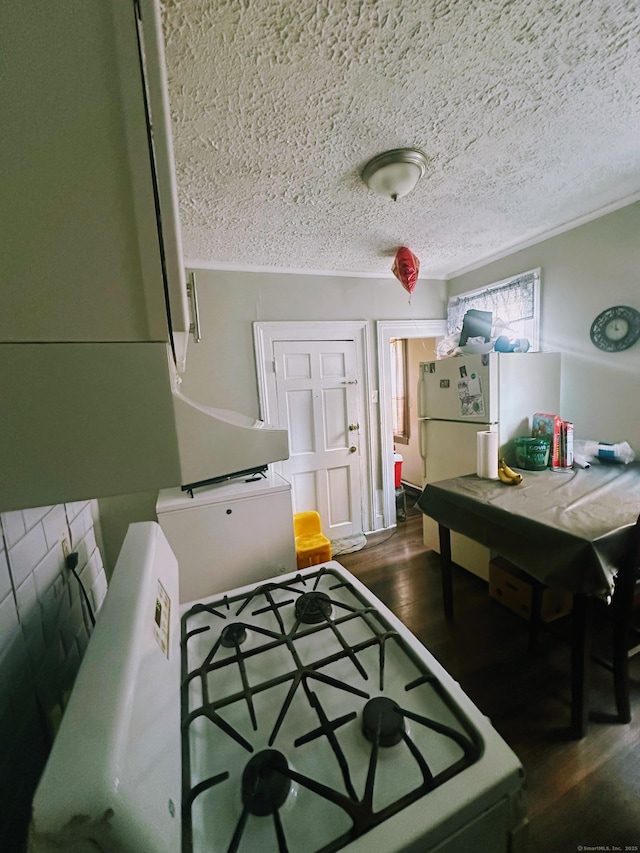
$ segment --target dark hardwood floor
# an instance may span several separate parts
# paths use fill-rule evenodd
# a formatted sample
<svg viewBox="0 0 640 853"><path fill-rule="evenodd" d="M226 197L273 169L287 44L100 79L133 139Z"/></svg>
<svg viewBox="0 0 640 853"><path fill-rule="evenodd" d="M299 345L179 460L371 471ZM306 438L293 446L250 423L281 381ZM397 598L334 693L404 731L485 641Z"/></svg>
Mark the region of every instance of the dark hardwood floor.
<svg viewBox="0 0 640 853"><path fill-rule="evenodd" d="M422 518L418 511L409 509L406 521L399 523L396 532L371 535L364 550L336 557L397 615L448 670L522 761L527 777L530 826L530 853L567 853L581 849L640 850L640 656L631 660L632 723L622 726L613 720L615 709L611 672L601 666L593 664L590 703L599 720L591 722L585 739L571 740L568 730L570 705L569 646L545 630L535 653L528 652L528 623L489 597L487 584L464 570L454 567L455 620L449 624L443 616L438 555L422 546Z"/></svg>

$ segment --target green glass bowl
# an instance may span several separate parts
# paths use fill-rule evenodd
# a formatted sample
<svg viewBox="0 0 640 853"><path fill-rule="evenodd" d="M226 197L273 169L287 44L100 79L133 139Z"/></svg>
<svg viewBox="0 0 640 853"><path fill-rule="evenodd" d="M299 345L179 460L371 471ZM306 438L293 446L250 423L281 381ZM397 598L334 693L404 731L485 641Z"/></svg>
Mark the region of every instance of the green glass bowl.
<svg viewBox="0 0 640 853"><path fill-rule="evenodd" d="M551 441L550 437L546 436L539 436L537 437L519 437L515 439L515 451L517 467L527 470L543 470L548 467Z"/></svg>

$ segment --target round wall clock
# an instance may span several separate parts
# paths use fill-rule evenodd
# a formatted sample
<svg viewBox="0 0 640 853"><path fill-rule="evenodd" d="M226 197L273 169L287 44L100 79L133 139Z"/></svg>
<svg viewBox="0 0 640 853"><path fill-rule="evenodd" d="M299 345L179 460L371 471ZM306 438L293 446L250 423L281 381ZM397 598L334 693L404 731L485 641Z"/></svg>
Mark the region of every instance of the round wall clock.
<svg viewBox="0 0 640 853"><path fill-rule="evenodd" d="M640 339L640 311L628 306L616 306L607 309L599 314L593 321L590 331L590 336L594 345L605 352L617 352L627 349Z"/></svg>

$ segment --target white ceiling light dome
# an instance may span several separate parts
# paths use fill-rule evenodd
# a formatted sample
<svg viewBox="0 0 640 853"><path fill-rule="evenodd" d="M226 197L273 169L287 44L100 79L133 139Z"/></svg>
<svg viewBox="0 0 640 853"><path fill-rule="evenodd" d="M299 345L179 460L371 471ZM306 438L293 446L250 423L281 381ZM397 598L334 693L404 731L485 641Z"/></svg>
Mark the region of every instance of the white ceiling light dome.
<svg viewBox="0 0 640 853"><path fill-rule="evenodd" d="M362 179L373 191L395 201L411 192L425 172L427 164L427 158L422 152L416 149L403 148L388 151L378 155L368 162L362 171Z"/></svg>

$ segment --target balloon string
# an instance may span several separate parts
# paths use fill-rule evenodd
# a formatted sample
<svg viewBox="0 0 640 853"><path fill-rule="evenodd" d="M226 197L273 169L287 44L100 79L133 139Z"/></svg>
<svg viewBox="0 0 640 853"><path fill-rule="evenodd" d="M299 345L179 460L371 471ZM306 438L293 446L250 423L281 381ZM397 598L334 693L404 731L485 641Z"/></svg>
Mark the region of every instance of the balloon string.
<svg viewBox="0 0 640 853"><path fill-rule="evenodd" d="M427 352L427 348L425 342L428 338L430 340L437 337L436 335L430 336L426 338L421 334L416 317L414 312L415 311L411 310L409 319L413 322L417 333L416 338L420 339L423 350ZM410 308L413 309L411 301L411 293L408 300ZM428 351L431 352L430 348Z"/></svg>

